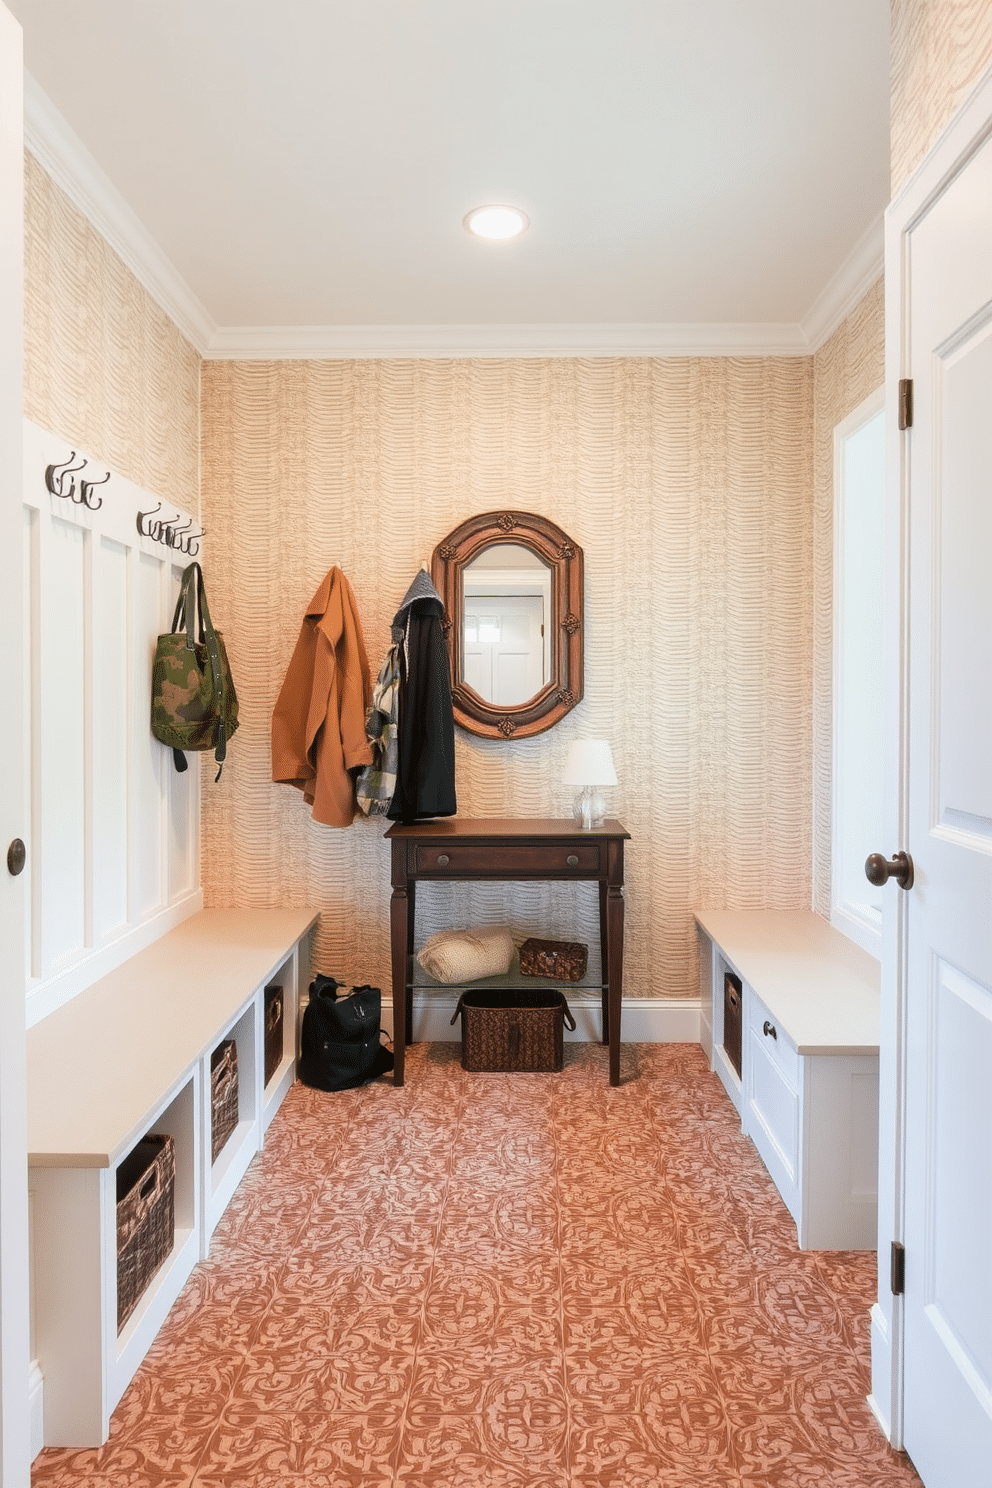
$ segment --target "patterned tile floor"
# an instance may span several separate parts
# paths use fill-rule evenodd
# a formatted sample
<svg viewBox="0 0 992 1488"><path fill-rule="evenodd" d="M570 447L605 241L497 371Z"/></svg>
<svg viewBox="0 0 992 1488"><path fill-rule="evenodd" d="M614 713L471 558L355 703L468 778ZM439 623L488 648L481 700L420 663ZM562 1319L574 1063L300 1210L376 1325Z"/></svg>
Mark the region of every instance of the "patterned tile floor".
<svg viewBox="0 0 992 1488"><path fill-rule="evenodd" d="M605 1048L568 1044L560 1075L469 1075L461 1070L459 1045L414 1045L403 1090L387 1082L331 1096L294 1086L217 1233L210 1259L197 1268L113 1418L110 1442L98 1451L44 1451L34 1464L33 1487L195 1488L353 1488L880 1488L920 1484L907 1458L889 1449L864 1400L869 1388L868 1312L875 1293L873 1255L797 1251L795 1228L698 1046L624 1045L621 1087L609 1089Z"/></svg>

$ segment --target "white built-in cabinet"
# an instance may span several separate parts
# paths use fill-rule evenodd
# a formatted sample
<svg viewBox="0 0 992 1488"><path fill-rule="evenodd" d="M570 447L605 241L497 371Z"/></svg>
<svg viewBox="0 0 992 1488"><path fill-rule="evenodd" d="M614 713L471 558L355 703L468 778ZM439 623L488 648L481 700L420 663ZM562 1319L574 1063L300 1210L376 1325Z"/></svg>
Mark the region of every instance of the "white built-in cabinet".
<svg viewBox="0 0 992 1488"><path fill-rule="evenodd" d="M77 444L24 420L20 547L23 584L23 746L27 769L22 811L28 848L23 936L27 1037L27 1141L30 1209L33 1378L31 1402L33 1446L99 1446L107 1437L111 1413L211 1237L295 1076L299 995L309 979L309 935L317 916L304 909L204 910L200 878L200 768L195 755L183 774L150 730L151 675L157 636L170 629L182 571L193 558L205 560L197 517L121 476ZM146 1134L169 1134L176 1150L174 1243L119 1333L117 1325L116 1169ZM238 1121L214 1162L211 1149L211 1055L225 1038L237 1045ZM265 988L272 983L283 987L283 1044L276 1070L264 1080ZM231 765L215 789L231 789Z"/></svg>
<svg viewBox="0 0 992 1488"><path fill-rule="evenodd" d="M44 1443L48 1446L98 1446L107 1439L111 1414L198 1260L207 1256L214 1230L295 1077L299 996L309 980L309 934L318 917L310 910L201 910L35 1025L28 1033L28 1156L33 1215L33 1279L36 1351L44 1382ZM117 1327L116 1168L142 1136L169 1133L176 1146L174 1245L119 1334ZM238 1123L214 1163L211 1159L211 1055L222 1039L236 1040L239 1087ZM268 1084L264 1082L265 988L273 983L283 987L282 1051Z"/></svg>
<svg viewBox="0 0 992 1488"><path fill-rule="evenodd" d="M799 1246L808 1249L876 1249L877 1237L879 967L876 959L811 911L696 911L702 942L701 969L702 1041L710 1060L796 1224ZM724 1018L725 977L729 971L738 977L742 989L740 1071L735 1068Z"/></svg>

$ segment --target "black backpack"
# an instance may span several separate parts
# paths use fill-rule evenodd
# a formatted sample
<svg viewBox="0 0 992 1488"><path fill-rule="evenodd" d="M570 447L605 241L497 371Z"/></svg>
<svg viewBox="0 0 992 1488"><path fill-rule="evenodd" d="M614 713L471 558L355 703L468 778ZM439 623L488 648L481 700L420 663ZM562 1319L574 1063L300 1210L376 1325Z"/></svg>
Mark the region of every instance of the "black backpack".
<svg viewBox="0 0 992 1488"><path fill-rule="evenodd" d="M310 985L310 999L304 1011L301 1035L301 1057L298 1068L299 1079L309 1087L325 1091L334 1091L354 1088L377 1078L394 1067L394 1057L391 1049L382 1044L380 1031L381 989L366 985L354 987L349 995L338 998L338 988L344 985L332 977L319 974Z"/></svg>

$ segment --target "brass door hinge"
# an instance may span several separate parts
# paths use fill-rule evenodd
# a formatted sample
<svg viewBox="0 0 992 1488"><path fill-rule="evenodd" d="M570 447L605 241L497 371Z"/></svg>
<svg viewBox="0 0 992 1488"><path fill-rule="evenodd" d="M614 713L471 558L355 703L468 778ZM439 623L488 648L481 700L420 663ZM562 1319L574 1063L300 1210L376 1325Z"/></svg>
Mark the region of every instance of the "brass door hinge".
<svg viewBox="0 0 992 1488"><path fill-rule="evenodd" d="M898 405L899 409L898 426L900 430L905 430L911 427L913 423L913 379L905 378L899 380L899 390Z"/></svg>

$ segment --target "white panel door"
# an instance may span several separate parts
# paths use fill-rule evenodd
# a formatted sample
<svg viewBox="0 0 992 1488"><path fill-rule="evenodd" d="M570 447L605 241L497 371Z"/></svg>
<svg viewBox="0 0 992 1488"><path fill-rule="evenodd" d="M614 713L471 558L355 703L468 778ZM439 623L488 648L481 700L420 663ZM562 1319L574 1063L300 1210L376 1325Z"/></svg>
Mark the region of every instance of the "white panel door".
<svg viewBox="0 0 992 1488"><path fill-rule="evenodd" d="M987 1488L992 1479L992 1271L988 1259L992 1224L992 412L992 142L986 142L919 220L909 235L910 360L915 409L908 445L910 570L908 846L916 865L916 881L907 903L905 1445L928 1488Z"/></svg>
<svg viewBox="0 0 992 1488"><path fill-rule="evenodd" d="M25 839L29 856L32 850L27 820L27 795L24 783L24 742L17 705L22 693L23 638L21 464L22 380L23 132L21 30L10 14L0 3L0 566L0 632L5 637L5 726L0 732L0 848L5 859L12 838ZM6 860L0 867L0 1480L6 1488L27 1488L30 1474L28 1387L28 1271L25 1082L25 884L29 872L11 875Z"/></svg>
<svg viewBox="0 0 992 1488"><path fill-rule="evenodd" d="M502 706L512 706L527 702L538 694L544 685L544 600L540 594L475 596L465 596L464 680L489 702Z"/></svg>

